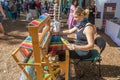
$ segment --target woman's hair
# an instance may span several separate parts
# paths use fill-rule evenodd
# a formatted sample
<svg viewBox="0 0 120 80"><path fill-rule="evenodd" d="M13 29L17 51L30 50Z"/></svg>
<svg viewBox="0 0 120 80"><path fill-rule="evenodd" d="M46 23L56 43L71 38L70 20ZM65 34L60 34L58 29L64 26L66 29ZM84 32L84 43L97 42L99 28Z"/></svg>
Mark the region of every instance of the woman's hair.
<svg viewBox="0 0 120 80"><path fill-rule="evenodd" d="M93 2L96 3L94 2L96 1L92 0L91 3Z"/></svg>
<svg viewBox="0 0 120 80"><path fill-rule="evenodd" d="M73 0L72 0L72 4L73 6L75 1L76 1L77 4L75 6L77 7L79 3L78 4L78 0Z"/></svg>
<svg viewBox="0 0 120 80"><path fill-rule="evenodd" d="M74 13L79 16L81 15L85 15L83 16L88 17L89 13L89 11L90 10L86 9L85 10L79 6L75 9Z"/></svg>

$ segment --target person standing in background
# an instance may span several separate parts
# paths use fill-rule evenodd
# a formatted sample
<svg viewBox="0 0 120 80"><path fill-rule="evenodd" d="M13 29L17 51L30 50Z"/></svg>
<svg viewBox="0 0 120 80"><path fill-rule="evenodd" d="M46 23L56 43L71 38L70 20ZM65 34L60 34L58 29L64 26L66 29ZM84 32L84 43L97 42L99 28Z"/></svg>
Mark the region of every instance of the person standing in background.
<svg viewBox="0 0 120 80"><path fill-rule="evenodd" d="M46 0L44 4L45 6L45 12L49 13L47 12L49 12L49 8L48 3Z"/></svg>
<svg viewBox="0 0 120 80"><path fill-rule="evenodd" d="M68 2L67 0L66 5L64 9L64 13L67 14L69 13L70 5L69 4L69 0Z"/></svg>
<svg viewBox="0 0 120 80"><path fill-rule="evenodd" d="M30 0L28 7L29 5L29 11L32 15L32 19L36 19L37 17L36 8L36 4L34 0L32 0L31 2Z"/></svg>
<svg viewBox="0 0 120 80"><path fill-rule="evenodd" d="M26 0L24 4L25 10L27 14L29 12L28 8L29 2L29 0Z"/></svg>
<svg viewBox="0 0 120 80"><path fill-rule="evenodd" d="M41 7L41 1L40 0L36 0L37 13L37 17L38 17L42 14L41 11L42 10Z"/></svg>
<svg viewBox="0 0 120 80"><path fill-rule="evenodd" d="M6 16L1 5L0 6L0 31L4 34L2 35L7 35L7 34L4 29L2 23L3 18L6 18ZM1 40L1 36L0 38Z"/></svg>
<svg viewBox="0 0 120 80"><path fill-rule="evenodd" d="M4 0L4 8L6 16L6 17L10 16L8 14L9 7L8 9L9 3L9 1L8 0Z"/></svg>
<svg viewBox="0 0 120 80"><path fill-rule="evenodd" d="M12 18L13 20L11 21L15 22L17 17L17 8L15 4L15 2L12 2L10 9L10 11L12 14Z"/></svg>
<svg viewBox="0 0 120 80"><path fill-rule="evenodd" d="M92 1L89 7L88 6L89 12L88 21L92 24L94 25L94 29L95 33L97 33L95 23L95 17L97 13L97 7L95 5L95 1Z"/></svg>
<svg viewBox="0 0 120 80"><path fill-rule="evenodd" d="M76 21L74 20L73 13L75 9L78 5L78 0L73 0L72 3L72 5L70 7L70 11L68 21L67 22L69 30L70 29L76 24Z"/></svg>
<svg viewBox="0 0 120 80"><path fill-rule="evenodd" d="M21 17L20 16L21 5L22 5L19 0L16 0L16 4L15 2L17 13L17 17Z"/></svg>

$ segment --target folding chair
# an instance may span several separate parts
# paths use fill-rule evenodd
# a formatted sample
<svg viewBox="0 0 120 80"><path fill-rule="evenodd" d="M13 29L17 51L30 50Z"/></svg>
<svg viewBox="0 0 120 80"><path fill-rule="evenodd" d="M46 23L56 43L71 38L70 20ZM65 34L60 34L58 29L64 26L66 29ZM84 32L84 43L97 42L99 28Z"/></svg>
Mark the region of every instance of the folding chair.
<svg viewBox="0 0 120 80"><path fill-rule="evenodd" d="M91 55L91 57L88 57L90 58L80 60L74 64L77 64L82 61L92 61L90 62L94 63L98 62L99 64L98 63L99 73L100 78L101 76L101 69L100 68L101 64L100 64L102 60L102 59L101 55L104 50L106 46L106 41L101 37L97 37L95 40L95 44L98 46L99 50L95 49L94 49L90 51Z"/></svg>

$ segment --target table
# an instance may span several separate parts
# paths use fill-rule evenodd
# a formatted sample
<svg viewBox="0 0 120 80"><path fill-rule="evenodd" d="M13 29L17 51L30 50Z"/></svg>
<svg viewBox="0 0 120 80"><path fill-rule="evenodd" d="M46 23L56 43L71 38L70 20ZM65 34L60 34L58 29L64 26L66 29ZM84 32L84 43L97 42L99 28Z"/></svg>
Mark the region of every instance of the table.
<svg viewBox="0 0 120 80"><path fill-rule="evenodd" d="M105 33L119 46L120 46L120 25L109 20L107 20L106 22L105 29Z"/></svg>

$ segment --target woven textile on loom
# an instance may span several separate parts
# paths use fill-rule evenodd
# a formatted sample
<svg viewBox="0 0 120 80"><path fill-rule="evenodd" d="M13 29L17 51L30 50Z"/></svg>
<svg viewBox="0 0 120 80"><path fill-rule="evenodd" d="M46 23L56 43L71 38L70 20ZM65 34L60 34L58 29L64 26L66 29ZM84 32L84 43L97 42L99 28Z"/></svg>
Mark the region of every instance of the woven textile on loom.
<svg viewBox="0 0 120 80"><path fill-rule="evenodd" d="M24 56L28 56L30 52L31 53L33 51L32 44L32 40L31 36L27 36L25 40L22 42L20 46L20 50ZM42 35L40 34L42 33L38 33L38 36Z"/></svg>
<svg viewBox="0 0 120 80"><path fill-rule="evenodd" d="M24 40L20 46L21 52L22 52L24 56L28 56L29 54L29 52L30 54L33 49L32 46L32 40L30 36L27 36L25 40ZM39 17L39 19L31 21L29 24L35 25L39 25L43 20L47 18L48 14L46 13L42 15ZM40 36L40 32L38 35Z"/></svg>
<svg viewBox="0 0 120 80"><path fill-rule="evenodd" d="M51 38L50 44L49 47L49 52L54 55L58 53L60 53L63 52L61 53L65 52L66 46L62 43L61 39L61 35L53 35Z"/></svg>
<svg viewBox="0 0 120 80"><path fill-rule="evenodd" d="M25 40L21 43L20 48L20 50L24 56L28 56L30 52L31 53L33 51L32 46L32 40L30 36L27 36Z"/></svg>
<svg viewBox="0 0 120 80"><path fill-rule="evenodd" d="M31 76L32 80L37 80L35 73L35 67L31 66L26 66L25 69L27 73ZM21 75L20 80L28 80L25 74L22 72ZM32 56L31 57L27 63L34 63L34 60Z"/></svg>
<svg viewBox="0 0 120 80"><path fill-rule="evenodd" d="M43 20L47 18L48 14L44 13L46 14L41 15L39 18L39 19L31 21L32 22L28 23L36 26L40 24Z"/></svg>
<svg viewBox="0 0 120 80"><path fill-rule="evenodd" d="M31 54L33 50L32 45L32 38L29 36L27 36L25 40L21 43L20 48L21 53L25 56L23 57L25 57L23 62L24 62L27 63L25 62L30 63L34 63L34 59L32 55L31 57L30 54ZM35 74L35 68L32 66L26 66L25 69L28 74L32 77L32 80L37 80ZM20 79L21 80L28 80L25 74L22 72ZM28 59L27 60L27 61L24 60ZM30 57L30 58L29 59L29 57Z"/></svg>

